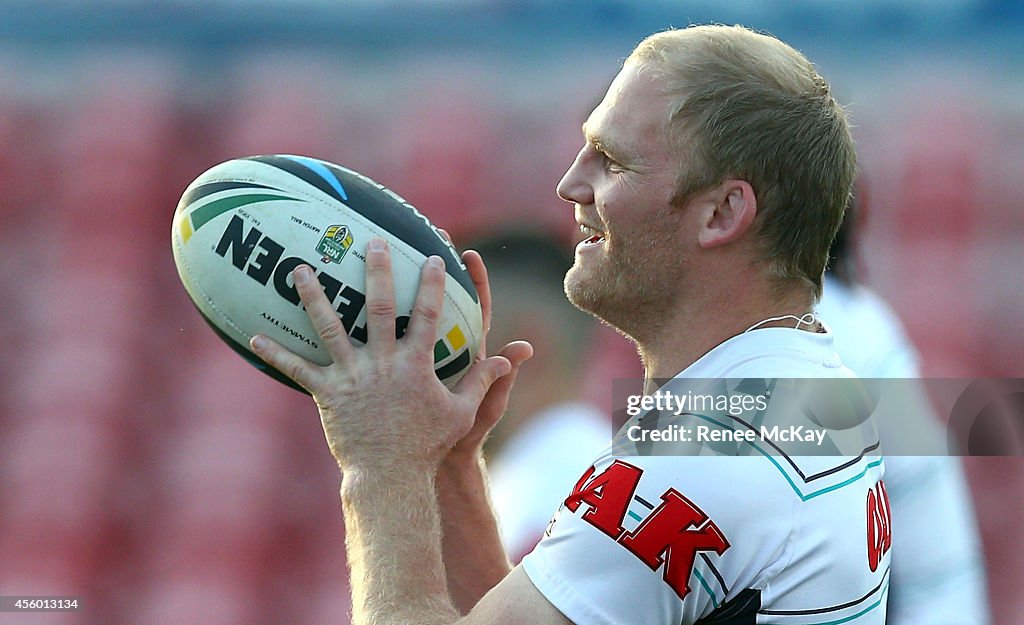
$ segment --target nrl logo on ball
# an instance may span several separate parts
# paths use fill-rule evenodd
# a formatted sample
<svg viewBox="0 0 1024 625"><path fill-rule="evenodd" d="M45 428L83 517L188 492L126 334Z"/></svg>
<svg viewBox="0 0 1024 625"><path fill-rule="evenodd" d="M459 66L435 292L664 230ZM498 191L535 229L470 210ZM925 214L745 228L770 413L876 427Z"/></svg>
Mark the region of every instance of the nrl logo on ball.
<svg viewBox="0 0 1024 625"><path fill-rule="evenodd" d="M317 246L316 251L322 255L321 261L324 263L340 263L353 243L353 238L348 227L344 225L333 225L328 227L324 235Z"/></svg>

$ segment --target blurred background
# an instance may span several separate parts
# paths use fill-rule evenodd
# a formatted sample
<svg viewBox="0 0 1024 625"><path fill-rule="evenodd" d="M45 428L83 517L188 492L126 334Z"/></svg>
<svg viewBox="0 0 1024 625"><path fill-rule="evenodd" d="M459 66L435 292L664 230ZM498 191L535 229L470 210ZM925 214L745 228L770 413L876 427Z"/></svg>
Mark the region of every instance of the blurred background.
<svg viewBox="0 0 1024 625"><path fill-rule="evenodd" d="M263 153L303 153L344 164L389 185L453 235L458 245L493 233L540 230L570 251L580 234L553 188L581 144L579 126L635 43L656 29L705 22L739 23L771 32L806 53L828 79L856 125L868 206L860 251L861 278L894 306L921 352L924 374L935 377L1024 377L1024 4L1013 0L684 1L370 0L185 1L91 0L36 2L0 0L0 319L0 595L82 595L88 607L75 615L0 614L0 623L345 623L349 606L338 481L312 402L245 365L203 324L178 281L168 243L172 212L184 187L204 169L232 157ZM978 513L995 623L1024 623L1024 543L1019 539L1024 502L1024 462L1019 458L969 458L965 463ZM616 336L597 328L575 394L599 408L611 401L608 380L638 371Z"/></svg>

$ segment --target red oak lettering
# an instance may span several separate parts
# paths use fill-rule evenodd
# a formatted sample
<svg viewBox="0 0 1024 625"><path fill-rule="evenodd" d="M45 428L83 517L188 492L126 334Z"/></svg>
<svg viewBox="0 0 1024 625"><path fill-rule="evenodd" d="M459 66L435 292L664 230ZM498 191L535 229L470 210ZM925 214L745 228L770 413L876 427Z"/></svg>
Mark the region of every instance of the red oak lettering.
<svg viewBox="0 0 1024 625"><path fill-rule="evenodd" d="M590 467L579 480L564 504L570 512L576 512L582 502L589 506L582 518L621 544L653 570L664 564L663 579L683 599L690 591L688 581L698 552L711 551L721 555L731 546L715 523L699 508L675 489L670 489L661 496L662 503L648 515L634 531L626 533L622 524L642 473L641 469L616 459L606 470L595 477L595 467Z"/></svg>
<svg viewBox="0 0 1024 625"><path fill-rule="evenodd" d="M593 466L583 475L564 504L570 511L575 512L581 503L589 504L589 509L584 513L582 518L598 529L614 539L619 537L625 529L621 525L643 470L617 459L602 473L587 483L588 478L595 472Z"/></svg>
<svg viewBox="0 0 1024 625"><path fill-rule="evenodd" d="M698 551L713 551L721 556L730 545L715 523L709 520L706 514L675 489L670 489L661 496L663 502L632 532L621 537L618 541L653 570L664 563L663 578L675 591L682 600L690 591L688 581Z"/></svg>
<svg viewBox="0 0 1024 625"><path fill-rule="evenodd" d="M891 527L891 511L888 497L883 482L879 480L874 489L869 489L866 502L867 530L867 550L869 567L872 572L876 571L881 560L885 553L889 551L892 542Z"/></svg>

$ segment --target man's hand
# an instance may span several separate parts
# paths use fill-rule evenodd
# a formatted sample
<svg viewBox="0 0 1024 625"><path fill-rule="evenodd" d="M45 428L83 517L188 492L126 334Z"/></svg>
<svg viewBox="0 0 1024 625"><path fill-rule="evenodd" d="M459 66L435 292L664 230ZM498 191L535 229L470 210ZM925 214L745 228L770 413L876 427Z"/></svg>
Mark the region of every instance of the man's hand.
<svg viewBox="0 0 1024 625"><path fill-rule="evenodd" d="M446 456L437 473L436 488L444 537L443 553L450 596L460 613L468 613L484 595L499 583L512 568L501 544L496 523L487 495L487 483L482 456L482 446L488 434L504 413L515 378L521 364L532 355L532 346L523 340L507 344L499 353L510 361L512 367L509 373L499 378L489 389L478 408L473 425ZM462 256L476 287L482 308L485 338L490 329L491 301L488 277L483 261L476 251L467 251ZM482 341L477 359L486 357L486 341Z"/></svg>
<svg viewBox="0 0 1024 625"><path fill-rule="evenodd" d="M317 402L329 447L343 471L387 469L400 463L433 472L451 448L475 427L477 411L497 380L510 373L512 365L506 356L484 357L482 353L453 390L449 391L434 374L433 353L444 296L445 271L442 258L431 256L423 268L418 294L406 334L400 339L395 338L395 302L389 251L384 240L374 239L366 249L366 299L368 341L364 348L353 345L309 266L299 266L293 273L294 283L313 325L334 361L324 368L299 357L265 336L254 336L250 343L256 354L309 391ZM488 406L507 403L508 389L488 400ZM513 347L512 356L522 353Z"/></svg>
<svg viewBox="0 0 1024 625"><path fill-rule="evenodd" d="M487 502L481 471L454 474L448 461L437 471L445 456L478 459L481 442L505 408L515 368L533 352L528 343L511 343L502 350L504 356L486 357L483 346L477 359L452 392L437 379L433 367L433 348L444 295L445 272L440 258L431 256L423 270L419 289L406 336L395 339L395 308L390 260L384 241L375 238L367 249L367 346L354 347L309 267L298 267L292 275L311 322L334 360L325 368L306 361L263 336L252 337L251 346L259 356L311 392L318 405L329 446L344 473L341 494L352 587L353 623L451 624L504 578L503 582L469 619L472 623L530 623L562 625L568 622L536 589L523 573L510 575ZM442 555L442 523L445 545L457 553L456 561L471 560L456 577L476 579L476 585L459 582L453 592L466 607L460 610L453 605ZM467 259L489 323L490 301L486 273L479 255L467 252ZM449 532L450 524L439 516L438 495L461 521L451 526L463 533ZM483 527L486 540L465 534L466 527Z"/></svg>
<svg viewBox="0 0 1024 625"><path fill-rule="evenodd" d="M502 376L489 388L478 409L473 426L466 435L461 438L448 455L445 463L476 462L481 452L483 444L487 436L503 415L507 407L510 393L520 366L533 355L533 348L527 341L516 341L506 345L499 351L499 355L507 359L511 364L511 372ZM486 337L490 330L491 314L491 295L486 267L479 253L471 249L462 254L462 258L472 278L480 300L482 310L484 333L476 358L481 361L487 357Z"/></svg>

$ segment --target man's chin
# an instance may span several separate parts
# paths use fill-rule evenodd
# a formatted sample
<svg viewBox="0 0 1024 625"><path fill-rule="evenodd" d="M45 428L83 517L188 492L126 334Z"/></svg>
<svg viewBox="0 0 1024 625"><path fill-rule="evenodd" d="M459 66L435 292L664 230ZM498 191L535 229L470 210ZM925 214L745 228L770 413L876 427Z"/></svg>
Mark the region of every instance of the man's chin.
<svg viewBox="0 0 1024 625"><path fill-rule="evenodd" d="M608 303L609 295L600 287L604 286L601 281L577 264L572 267L566 275L563 285L565 293L569 301L580 310L596 316L600 318L604 318L602 314Z"/></svg>
<svg viewBox="0 0 1024 625"><path fill-rule="evenodd" d="M582 294L587 290L586 283L586 278L582 275L584 270L577 263L570 267L565 276L563 282L563 289L568 300L575 306L582 309L581 302L586 301Z"/></svg>
<svg viewBox="0 0 1024 625"><path fill-rule="evenodd" d="M623 282L608 279L608 275L598 271L602 267L588 266L580 266L578 262L567 273L563 283L564 291L569 301L580 310L597 318L626 336L633 336L632 331L636 329L637 320L644 307L637 295L628 288L636 286L634 282L627 281Z"/></svg>

